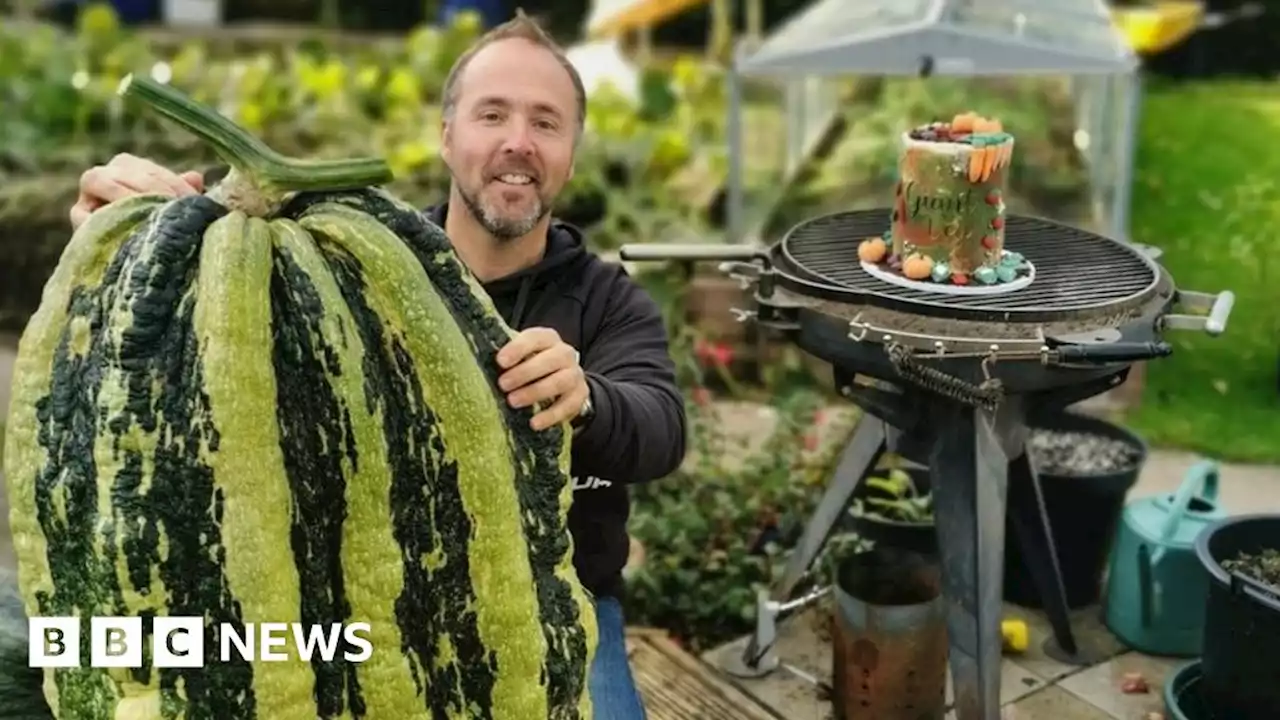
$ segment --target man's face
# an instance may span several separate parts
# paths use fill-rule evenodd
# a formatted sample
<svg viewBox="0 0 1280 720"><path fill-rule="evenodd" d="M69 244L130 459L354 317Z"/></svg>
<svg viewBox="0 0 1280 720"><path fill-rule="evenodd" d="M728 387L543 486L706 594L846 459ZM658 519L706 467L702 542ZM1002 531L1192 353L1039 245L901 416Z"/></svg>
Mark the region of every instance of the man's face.
<svg viewBox="0 0 1280 720"><path fill-rule="evenodd" d="M554 199L571 177L578 107L571 77L548 50L521 39L507 39L488 45L473 57L459 80L454 116L445 121L442 154L470 211L495 238L509 240L526 235L550 210Z"/></svg>

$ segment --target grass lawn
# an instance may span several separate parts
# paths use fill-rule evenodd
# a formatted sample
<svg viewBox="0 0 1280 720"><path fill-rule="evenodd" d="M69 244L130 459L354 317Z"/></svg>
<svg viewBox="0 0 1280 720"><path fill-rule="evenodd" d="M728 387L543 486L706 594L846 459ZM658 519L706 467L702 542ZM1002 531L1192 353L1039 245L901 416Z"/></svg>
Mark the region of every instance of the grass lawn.
<svg viewBox="0 0 1280 720"><path fill-rule="evenodd" d="M1183 447L1216 459L1259 462L1280 461L1280 389L1277 364L1280 347L1280 266L1273 258L1280 245L1280 86L1276 82L1222 82L1148 86L1144 100L1133 198L1132 239L1164 249L1164 263L1181 289L1206 292L1234 291L1235 302L1226 333L1216 338L1192 332L1170 332L1166 337L1175 347L1174 357L1151 363L1142 407L1126 420L1153 444Z"/></svg>

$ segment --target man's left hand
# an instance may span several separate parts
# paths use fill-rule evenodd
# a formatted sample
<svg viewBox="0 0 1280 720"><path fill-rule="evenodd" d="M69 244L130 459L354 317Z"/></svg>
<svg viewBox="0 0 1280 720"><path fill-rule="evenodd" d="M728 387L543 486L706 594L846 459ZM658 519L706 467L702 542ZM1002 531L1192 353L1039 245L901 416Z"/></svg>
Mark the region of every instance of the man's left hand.
<svg viewBox="0 0 1280 720"><path fill-rule="evenodd" d="M499 386L506 394L512 407L521 408L544 402L555 401L551 406L536 414L531 421L531 427L536 430L542 430L573 419L580 414L589 394L585 374L579 365L577 351L563 341L555 330L548 328L530 328L519 333L497 353L497 362L505 372L499 377Z"/></svg>

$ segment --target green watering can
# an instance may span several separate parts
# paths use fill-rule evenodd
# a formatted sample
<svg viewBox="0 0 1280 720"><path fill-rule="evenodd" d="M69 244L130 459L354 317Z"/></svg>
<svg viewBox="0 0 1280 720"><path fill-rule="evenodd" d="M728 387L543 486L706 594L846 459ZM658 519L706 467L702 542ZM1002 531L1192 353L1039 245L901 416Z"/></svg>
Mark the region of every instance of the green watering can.
<svg viewBox="0 0 1280 720"><path fill-rule="evenodd" d="M1204 460L1189 470L1176 494L1139 499L1126 506L1111 553L1106 593L1105 620L1109 629L1125 644L1144 653L1180 657L1191 657L1200 655L1209 576L1195 554L1194 542L1202 529L1226 515L1217 504L1219 473L1216 463Z"/></svg>

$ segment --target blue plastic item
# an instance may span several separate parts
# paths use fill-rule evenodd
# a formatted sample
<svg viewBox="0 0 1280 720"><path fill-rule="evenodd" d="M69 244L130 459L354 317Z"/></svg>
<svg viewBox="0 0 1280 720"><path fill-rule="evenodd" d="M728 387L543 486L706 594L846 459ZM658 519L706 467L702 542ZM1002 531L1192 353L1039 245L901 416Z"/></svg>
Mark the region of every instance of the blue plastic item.
<svg viewBox="0 0 1280 720"><path fill-rule="evenodd" d="M1209 587L1209 575L1196 555L1195 542L1201 531L1226 515L1217 503L1219 471L1215 463L1205 460L1189 470L1176 494L1166 494L1134 501L1126 506L1111 554L1107 585L1105 621L1109 629L1126 645L1149 654L1183 657L1199 656L1203 642L1202 631Z"/></svg>
<svg viewBox="0 0 1280 720"><path fill-rule="evenodd" d="M1213 720L1213 713L1208 707L1202 691L1202 670L1201 661L1197 659L1187 663L1168 676L1163 691L1165 710L1171 720Z"/></svg>
<svg viewBox="0 0 1280 720"><path fill-rule="evenodd" d="M113 0L112 4L122 24L133 26L157 22L160 17L160 0ZM82 2L80 6L87 4Z"/></svg>

